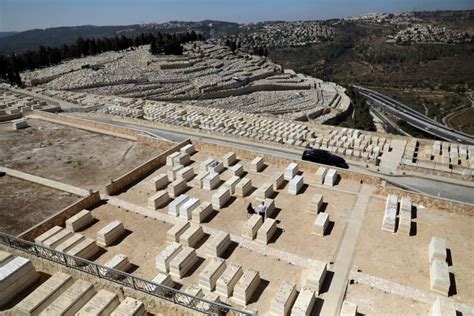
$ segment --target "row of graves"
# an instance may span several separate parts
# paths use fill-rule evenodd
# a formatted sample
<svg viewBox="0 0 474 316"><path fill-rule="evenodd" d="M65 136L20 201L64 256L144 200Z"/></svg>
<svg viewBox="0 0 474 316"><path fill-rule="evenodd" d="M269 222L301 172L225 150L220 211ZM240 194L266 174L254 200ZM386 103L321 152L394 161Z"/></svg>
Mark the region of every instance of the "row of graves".
<svg viewBox="0 0 474 316"><path fill-rule="evenodd" d="M402 164L409 166L414 166L439 172L446 172L468 177L472 177L474 166L474 145L469 145L459 144L441 141L428 141L416 139L412 139L407 145L402 160Z"/></svg>
<svg viewBox="0 0 474 316"><path fill-rule="evenodd" d="M51 104L43 100L38 99L31 96L24 95L10 91L3 91L0 95L0 121L21 118L25 112L29 112L35 110L39 110L48 111L52 112L60 110L59 106Z"/></svg>
<svg viewBox="0 0 474 316"><path fill-rule="evenodd" d="M383 153L391 150L390 141L383 137L362 134L359 130L345 128L331 130L326 136L303 124L253 116L247 116L225 113L219 110L211 110L205 113L197 107L184 108L173 105L147 101L144 110L144 118L147 120L210 131L256 140L307 148L318 148L327 150L337 154L346 156L350 159L378 162Z"/></svg>
<svg viewBox="0 0 474 316"><path fill-rule="evenodd" d="M444 296L449 296L451 285L450 273L447 260L447 252L446 241L442 238L433 236L428 246L428 263L430 266L430 288L432 292ZM414 235L412 228L412 218L415 207L412 202L411 198L407 196L402 196L400 200L397 195L391 194L387 196L385 207L385 211L382 224L382 230L392 233L398 233L410 236ZM437 300L431 309L439 309L453 311L455 313L447 313L446 315L456 315L453 305L442 300ZM443 313L432 315L444 315Z"/></svg>
<svg viewBox="0 0 474 316"><path fill-rule="evenodd" d="M104 289L97 288L92 282L80 279L76 279L67 273L57 272L47 278L43 277L30 260L19 256L14 256L8 252L0 251L0 308L8 308L16 315L128 315L146 315L145 305L139 300L126 296L121 300L117 294ZM117 243L125 232L123 224L118 221L112 221L99 230L95 240L84 236L81 231L93 225L99 225L89 210L83 210L66 220L65 227L55 226L44 233L35 238L34 242L44 249L53 249L59 253L68 254L71 261L75 257L93 260L100 251L100 247L107 248ZM127 272L131 266L126 255L117 254L103 265L107 268ZM110 270L104 270L106 279L121 277Z"/></svg>
<svg viewBox="0 0 474 316"><path fill-rule="evenodd" d="M248 219L241 228L241 238L257 243L261 247L267 247L277 230L278 221L275 217L275 208L274 193L282 188L286 180L288 184L286 190L289 195L300 195L305 181L296 163L290 163L283 172L276 172L262 185L255 190L251 180L245 173L261 173L265 166L263 158L258 156L244 165L232 151L222 156L220 160L209 158L197 163L192 160L196 151L191 144L167 156L167 173L161 173L150 179L150 185L155 193L148 198L147 207L153 210L161 209L178 221L167 232L167 246L155 257L155 263L158 274L152 281L163 285L170 286L181 283L182 279L192 274L199 257L198 252L205 255L204 270L200 271L198 284L190 284L185 287L185 292L214 301L246 308L259 287L262 271L234 263L231 256L225 255L234 239L228 232L221 230L214 232L204 243L206 232L203 224L213 211L218 211L227 207L231 198L253 197L266 206L265 215L249 214ZM300 289L290 282L282 282L269 307L269 313L276 315L288 314L301 315L309 315L314 307L327 271L327 264L316 260L317 264L311 268L306 277L306 283ZM323 236L327 233L329 218L328 214L322 211L323 195L315 194L308 203L307 211L316 215L313 225L313 234ZM336 169L320 167L314 176L316 183L330 187L336 185L338 177ZM211 193L210 200L206 201L192 196L188 191L189 187L198 188ZM226 168L231 173L230 177L225 181L221 181L221 175Z"/></svg>
<svg viewBox="0 0 474 316"><path fill-rule="evenodd" d="M347 156L349 159L356 160L372 161L377 165L383 152L388 152L392 149L391 147L390 140L384 137L380 137L375 135L362 134L360 130L345 128L340 129L333 129L326 135L319 135L314 139L310 140L311 147L327 150L336 154Z"/></svg>

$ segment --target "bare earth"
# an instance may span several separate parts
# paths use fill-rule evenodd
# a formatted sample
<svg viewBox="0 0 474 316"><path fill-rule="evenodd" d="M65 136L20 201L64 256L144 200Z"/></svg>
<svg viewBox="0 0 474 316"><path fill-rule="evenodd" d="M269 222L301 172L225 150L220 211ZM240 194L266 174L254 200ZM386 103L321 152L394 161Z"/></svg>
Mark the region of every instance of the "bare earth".
<svg viewBox="0 0 474 316"><path fill-rule="evenodd" d="M0 231L16 235L28 229L49 217L69 205L79 200L79 197L62 191L57 190L9 176L2 176L0 179Z"/></svg>
<svg viewBox="0 0 474 316"><path fill-rule="evenodd" d="M446 240L446 245L451 255L452 264L448 261L449 268L456 285L451 289L453 299L469 305L474 305L474 275L473 271L474 245L470 241L474 239L474 231L472 227L473 217L464 215L423 208L418 208L416 212L416 218L412 220L412 226L416 228L416 235L408 236L398 233L394 234L380 230L382 223L385 206L385 200L372 198L365 217L357 245L354 263L362 272L398 283L430 292L430 266L428 256L428 247L432 237L437 236Z"/></svg>
<svg viewBox="0 0 474 316"><path fill-rule="evenodd" d="M52 179L87 189L99 189L108 183L111 178L117 177L162 152L159 148L140 145L134 142L120 138L91 132L35 119L28 120L31 127L25 129L13 131L10 124L0 124L0 165Z"/></svg>

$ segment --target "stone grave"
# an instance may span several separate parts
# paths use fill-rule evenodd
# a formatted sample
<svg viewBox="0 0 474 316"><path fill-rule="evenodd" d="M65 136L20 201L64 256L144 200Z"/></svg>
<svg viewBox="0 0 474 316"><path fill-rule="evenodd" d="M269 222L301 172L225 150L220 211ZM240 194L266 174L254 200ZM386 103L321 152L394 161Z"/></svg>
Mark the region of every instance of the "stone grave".
<svg viewBox="0 0 474 316"><path fill-rule="evenodd" d="M116 220L107 225L103 228L97 232L97 243L102 246L108 246L117 240L121 235L125 233L125 230L123 225L120 221Z"/></svg>
<svg viewBox="0 0 474 316"><path fill-rule="evenodd" d="M226 260L219 258L216 257L209 259L208 263L204 269L199 276L199 286L203 289L210 292L214 291L215 287L216 287L216 283L219 278L226 269Z"/></svg>
<svg viewBox="0 0 474 316"><path fill-rule="evenodd" d="M211 214L213 210L212 207L211 203L207 202L208 201L203 201L197 208L192 211L192 221L195 223L201 223L205 221Z"/></svg>
<svg viewBox="0 0 474 316"><path fill-rule="evenodd" d="M283 282L276 294L271 302L270 311L270 315L289 315L292 307L296 299L297 293L295 285L288 282Z"/></svg>
<svg viewBox="0 0 474 316"><path fill-rule="evenodd" d="M270 218L267 218L258 230L256 240L264 244L268 244L271 239L276 232L277 230L277 224L275 220Z"/></svg>
<svg viewBox="0 0 474 316"><path fill-rule="evenodd" d="M190 226L190 222L186 221L187 222L183 221L184 222L176 223L167 233L167 241L170 242L178 242L180 241L180 237Z"/></svg>
<svg viewBox="0 0 474 316"><path fill-rule="evenodd" d="M303 177L299 175L297 175L289 182L288 189L288 193L296 196L303 187L304 183Z"/></svg>
<svg viewBox="0 0 474 316"><path fill-rule="evenodd" d="M285 170L284 175L284 179L288 181L289 181L294 178L293 177L297 175L299 170L298 169L298 164L296 163L290 163L286 169Z"/></svg>
<svg viewBox="0 0 474 316"><path fill-rule="evenodd" d="M167 191L166 190L162 190L157 192L148 198L147 206L152 209L155 210L160 208L164 206L168 203L169 199L169 196Z"/></svg>
<svg viewBox="0 0 474 316"><path fill-rule="evenodd" d="M184 246L189 247L195 247L200 241L204 236L204 232L202 226L193 224L188 228L184 232L179 238L180 243Z"/></svg>
<svg viewBox="0 0 474 316"><path fill-rule="evenodd" d="M247 221L244 225L242 233L242 237L244 237L251 240L255 239L256 236L259 229L262 225L263 224L261 215L253 214Z"/></svg>
<svg viewBox="0 0 474 316"><path fill-rule="evenodd" d="M329 215L326 213L319 213L313 225L313 234L315 234L319 236L324 236L325 233L327 229L329 222Z"/></svg>
<svg viewBox="0 0 474 316"><path fill-rule="evenodd" d="M169 272L169 265L172 259L181 251L183 247L180 243L173 242L167 246L162 250L160 254L156 256L155 261L155 265L156 269L160 272L167 273Z"/></svg>
<svg viewBox="0 0 474 316"><path fill-rule="evenodd" d="M309 204L308 211L309 213L318 214L323 204L323 196L320 194L315 194L312 199L311 199Z"/></svg>
<svg viewBox="0 0 474 316"><path fill-rule="evenodd" d="M170 261L170 274L174 277L180 279L191 269L198 259L195 249L187 247L185 247Z"/></svg>
<svg viewBox="0 0 474 316"><path fill-rule="evenodd" d="M236 195L240 197L244 197L248 195L252 189L252 184L251 179L247 178L242 178L236 186L235 193Z"/></svg>
<svg viewBox="0 0 474 316"><path fill-rule="evenodd" d="M243 274L243 270L241 266L233 263L228 266L219 278L216 283L216 293L221 296L228 298L233 295L234 288L240 278Z"/></svg>
<svg viewBox="0 0 474 316"><path fill-rule="evenodd" d="M230 245L231 243L230 234L225 232L220 232L215 235L208 241L207 240L205 248L206 252L206 256L207 255L211 257L221 257L225 252Z"/></svg>
<svg viewBox="0 0 474 316"><path fill-rule="evenodd" d="M179 216L180 207L189 200L189 197L187 195L183 194L179 196L170 203L168 207L168 214L174 216Z"/></svg>
<svg viewBox="0 0 474 316"><path fill-rule="evenodd" d="M78 213L70 218L66 220L65 225L66 223L66 228L74 232L80 231L81 230L94 222L94 218L92 216L91 212L87 210L83 210Z"/></svg>
<svg viewBox="0 0 474 316"><path fill-rule="evenodd" d="M258 271L248 269L244 271L242 276L235 286L234 288L233 299L237 304L245 306L248 304L251 298L255 291L258 287L260 283L260 276Z"/></svg>

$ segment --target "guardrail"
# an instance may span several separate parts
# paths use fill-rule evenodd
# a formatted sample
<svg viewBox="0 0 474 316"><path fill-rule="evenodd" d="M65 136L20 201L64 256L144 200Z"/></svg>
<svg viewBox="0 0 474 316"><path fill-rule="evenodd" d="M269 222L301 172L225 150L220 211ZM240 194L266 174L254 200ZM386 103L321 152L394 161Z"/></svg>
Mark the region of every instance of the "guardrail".
<svg viewBox="0 0 474 316"><path fill-rule="evenodd" d="M227 305L211 301L162 285L129 274L125 272L106 267L88 260L67 254L8 234L0 232L0 243L10 248L19 250L27 253L82 272L95 276L150 295L199 312L210 315L244 315L246 316L257 315L257 312L246 311L240 310Z"/></svg>

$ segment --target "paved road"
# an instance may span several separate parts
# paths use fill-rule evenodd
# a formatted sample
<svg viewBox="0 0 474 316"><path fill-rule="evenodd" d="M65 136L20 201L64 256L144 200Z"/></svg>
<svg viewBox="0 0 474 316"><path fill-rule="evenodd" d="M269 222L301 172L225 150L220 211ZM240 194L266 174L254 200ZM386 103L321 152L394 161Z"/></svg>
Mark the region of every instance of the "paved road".
<svg viewBox="0 0 474 316"><path fill-rule="evenodd" d="M467 144L474 144L474 138L469 135L449 128L416 111L405 105L378 92L366 88L358 87L354 87L358 92L384 108L388 112L404 120L411 125L416 127L425 132L448 141Z"/></svg>
<svg viewBox="0 0 474 316"><path fill-rule="evenodd" d="M411 176L387 176L372 172L360 166L354 165L350 165L350 170L361 172L368 173L386 180L398 186L434 196L437 196L461 202L474 204L474 199L473 188L460 185L453 184L422 178ZM210 143L238 148L259 153L266 154L293 160L301 160L301 155L280 150L275 150L261 147L257 145L250 145L240 143L231 139L225 140L220 140L209 137L200 137L182 132L169 131L145 126L99 118L94 118L93 120L135 129L152 134L156 137L176 142L181 142L187 139L203 140Z"/></svg>

